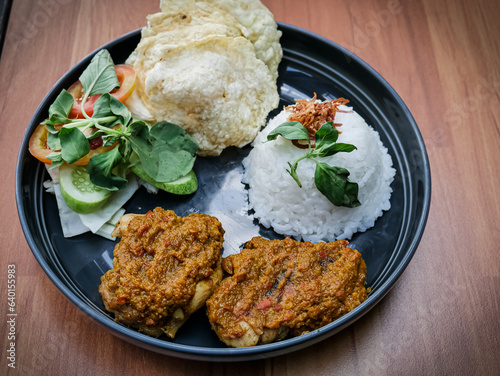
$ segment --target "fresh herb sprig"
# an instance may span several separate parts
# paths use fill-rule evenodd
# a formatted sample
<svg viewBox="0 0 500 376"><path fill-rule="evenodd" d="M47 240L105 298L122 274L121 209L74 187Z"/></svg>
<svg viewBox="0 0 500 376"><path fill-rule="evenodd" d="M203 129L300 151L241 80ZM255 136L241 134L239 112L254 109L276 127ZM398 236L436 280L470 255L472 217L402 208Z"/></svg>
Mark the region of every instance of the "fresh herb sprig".
<svg viewBox="0 0 500 376"><path fill-rule="evenodd" d="M317 158L321 158L330 156L340 152L350 152L356 149L355 145L343 143L336 143L339 133L331 122L324 123L314 136L315 148L312 147L308 130L300 122L294 121L283 123L270 132L267 137L268 141L276 140L279 135L289 140L307 140L308 144L308 148L306 153L292 164L288 162L289 168L287 171L297 183L299 187L303 187L297 172L297 167L299 162L306 159L314 161L316 165L315 172L314 181L317 188L333 205L353 208L361 205L358 199L358 184L347 179L350 174L348 170L344 168L335 166L331 166L326 163L318 161Z"/></svg>
<svg viewBox="0 0 500 376"><path fill-rule="evenodd" d="M111 56L107 50L100 50L79 78L83 86L84 96L81 103L81 107L84 118L70 119L68 117L75 100L64 88L49 109L49 118L44 122L49 132L47 143L50 149L59 151L51 153L49 157L52 161L52 167L56 167L66 162L71 164L86 156L90 151L89 140L102 136L103 146L110 146L117 143L116 147L106 152L94 155L88 163L87 170L94 185L110 190L118 190L123 188L127 181L126 176L130 166L130 158L133 152L138 156L143 170L156 182L171 182L189 173L194 164L198 145L180 126L166 122L158 122L153 127L143 121L134 119L126 106L109 93L120 86ZM101 95L94 104L92 117L84 111L85 103L89 97L96 94Z"/></svg>

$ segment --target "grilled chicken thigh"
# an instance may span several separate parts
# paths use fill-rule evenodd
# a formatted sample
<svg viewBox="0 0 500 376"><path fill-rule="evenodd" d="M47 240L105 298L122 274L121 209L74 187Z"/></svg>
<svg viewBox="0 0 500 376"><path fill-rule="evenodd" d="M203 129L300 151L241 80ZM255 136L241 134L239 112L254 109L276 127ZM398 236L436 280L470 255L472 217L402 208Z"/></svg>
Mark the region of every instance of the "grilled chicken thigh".
<svg viewBox="0 0 500 376"><path fill-rule="evenodd" d="M229 275L221 283L207 302L207 313L212 327L222 341L230 347L246 347L281 340L289 335L297 336L325 325L347 313L367 299L366 278L366 266L359 252L347 247L348 242L344 240L328 243L299 242L291 239L269 241L257 236L247 243L241 253L229 256L223 260L223 268Z"/></svg>
<svg viewBox="0 0 500 376"><path fill-rule="evenodd" d="M99 288L106 310L114 314L116 321L134 327L150 336L158 336L164 333L173 339L177 331L193 312L204 306L205 302L222 279L221 258L224 231L219 221L215 218L207 215L194 213L186 217L178 217L174 212L157 208L144 215L126 214L117 224L113 235L122 238L114 250L113 268L101 277L101 284Z"/></svg>

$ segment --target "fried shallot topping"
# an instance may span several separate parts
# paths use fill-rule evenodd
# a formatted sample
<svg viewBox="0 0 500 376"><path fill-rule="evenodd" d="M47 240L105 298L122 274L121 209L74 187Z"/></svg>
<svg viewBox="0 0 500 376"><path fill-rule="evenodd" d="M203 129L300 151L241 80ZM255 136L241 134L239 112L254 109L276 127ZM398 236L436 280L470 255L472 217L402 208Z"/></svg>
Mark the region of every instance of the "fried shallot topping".
<svg viewBox="0 0 500 376"><path fill-rule="evenodd" d="M350 101L344 98L338 98L333 100L321 102L317 102L316 92L311 100L303 99L297 99L295 105L288 106L284 108L293 113L288 117L288 121L298 121L308 130L310 139L314 148L314 135L325 122L332 122L333 127L338 127L343 124L334 123L335 114L342 111L337 108L341 105L346 105ZM301 146L296 144L296 146Z"/></svg>

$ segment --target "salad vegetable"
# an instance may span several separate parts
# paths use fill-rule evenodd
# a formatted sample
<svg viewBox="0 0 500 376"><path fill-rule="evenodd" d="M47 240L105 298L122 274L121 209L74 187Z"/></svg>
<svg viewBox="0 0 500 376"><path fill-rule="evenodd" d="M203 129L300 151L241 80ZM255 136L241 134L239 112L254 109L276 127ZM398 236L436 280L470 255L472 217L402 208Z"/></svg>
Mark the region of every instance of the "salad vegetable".
<svg viewBox="0 0 500 376"><path fill-rule="evenodd" d="M198 145L180 126L166 122L158 122L152 126L142 120L134 119L124 103L135 88L135 73L132 67L115 65L108 51L102 49L94 57L77 82L67 90L63 89L49 109L49 117L37 127L30 140L29 150L38 159L54 168L59 167L61 182L61 191L65 192L64 198L69 207L76 211L91 212L104 202L111 192L123 189L127 183L127 173L140 169L143 179L162 189L168 184L188 176L183 182L189 182L191 193L193 189L193 169ZM85 194L81 196L78 184L67 177L75 175L76 171L83 176L88 188L91 183L93 195ZM197 187L196 176L194 179L194 191ZM86 166L76 169L75 165Z"/></svg>
<svg viewBox="0 0 500 376"><path fill-rule="evenodd" d="M59 171L59 180L62 196L68 207L75 212L81 214L87 214L93 212L103 206L106 202L111 194L111 191L100 188L91 183L87 172L85 166L78 166L65 164L60 166Z"/></svg>
<svg viewBox="0 0 500 376"><path fill-rule="evenodd" d="M120 102L125 103L135 89L136 74L133 67L126 65L115 65L115 69L119 87L111 90L110 94L119 100ZM82 82L79 80L72 85L67 90L75 99L69 115L70 118L86 118L83 114L81 104L85 94L84 88ZM87 115L92 116L93 114L93 106L95 102L99 97L99 93L88 97L85 103L84 108Z"/></svg>

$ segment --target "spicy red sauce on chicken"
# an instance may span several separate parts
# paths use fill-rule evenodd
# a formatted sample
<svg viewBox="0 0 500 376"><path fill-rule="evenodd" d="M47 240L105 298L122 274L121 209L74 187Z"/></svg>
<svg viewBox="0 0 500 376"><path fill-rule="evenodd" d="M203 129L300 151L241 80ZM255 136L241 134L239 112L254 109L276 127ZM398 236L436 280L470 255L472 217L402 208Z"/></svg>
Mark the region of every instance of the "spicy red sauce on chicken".
<svg viewBox="0 0 500 376"><path fill-rule="evenodd" d="M114 314L115 320L135 328L149 335L158 336L164 333L173 339L177 331L193 312L203 306L222 278L221 260L224 230L216 218L208 215L193 213L186 217L177 216L173 211L156 208L145 215L127 214L119 221L113 234L121 238L114 250L113 268L101 276L101 284L99 288L106 310Z"/></svg>
<svg viewBox="0 0 500 376"><path fill-rule="evenodd" d="M348 242L344 240L327 243L300 242L287 238L283 240L267 240L257 236L247 243L241 253L229 256L223 260L223 268L230 275L224 279L207 302L207 313L212 327L222 341L231 347L245 347L277 341L287 337L300 335L323 326L346 314L367 299L368 290L365 286L366 276L366 266L359 252L348 247Z"/></svg>

